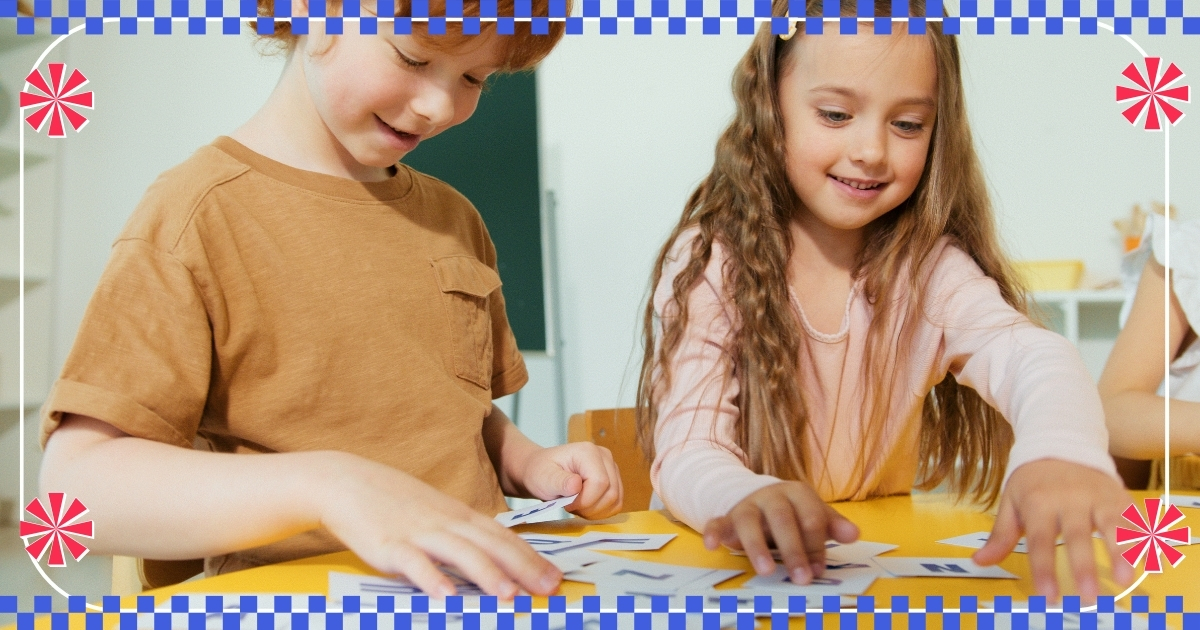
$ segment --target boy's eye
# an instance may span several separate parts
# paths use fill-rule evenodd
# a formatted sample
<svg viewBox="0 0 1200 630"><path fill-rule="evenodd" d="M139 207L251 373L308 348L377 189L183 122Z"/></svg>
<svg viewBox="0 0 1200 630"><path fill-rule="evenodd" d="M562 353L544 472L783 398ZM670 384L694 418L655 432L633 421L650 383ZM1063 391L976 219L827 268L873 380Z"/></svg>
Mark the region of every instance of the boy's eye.
<svg viewBox="0 0 1200 630"><path fill-rule="evenodd" d="M422 67L428 65L428 62L418 61L406 55L397 48L393 47L393 49L398 58L407 65L413 67Z"/></svg>
<svg viewBox="0 0 1200 630"><path fill-rule="evenodd" d="M827 121L833 123L841 123L849 121L851 117L848 113L834 110L830 110L818 109L818 116Z"/></svg>
<svg viewBox="0 0 1200 630"><path fill-rule="evenodd" d="M897 121L892 124L903 133L912 134L918 133L923 130L924 125L921 123L910 121Z"/></svg>

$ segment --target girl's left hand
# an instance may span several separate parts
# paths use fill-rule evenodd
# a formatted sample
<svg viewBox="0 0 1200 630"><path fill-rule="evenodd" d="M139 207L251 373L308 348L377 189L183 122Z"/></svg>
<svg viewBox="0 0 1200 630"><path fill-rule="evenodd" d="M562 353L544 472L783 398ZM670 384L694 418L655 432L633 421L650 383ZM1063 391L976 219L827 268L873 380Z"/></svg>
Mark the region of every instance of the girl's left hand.
<svg viewBox="0 0 1200 630"><path fill-rule="evenodd" d="M609 517L621 511L623 497L623 489L619 472L609 449L587 442L576 442L553 447L540 449L532 454L527 461L523 477L526 492L533 497L545 500L578 494L578 498L565 509L588 519L599 519Z"/></svg>
<svg viewBox="0 0 1200 630"><path fill-rule="evenodd" d="M1011 553L1023 532L1026 537L1029 561L1036 591L1052 600L1057 600L1059 592L1055 569L1056 541L1061 534L1078 593L1087 605L1094 603L1100 591L1093 551L1093 531L1100 532L1107 547L1114 581L1125 587L1133 581L1133 569L1120 555L1115 536L1122 511L1134 501L1119 482L1098 470L1061 460L1044 459L1027 463L1017 468L1010 477L1002 496L995 524L987 544L973 555L974 561L982 566L995 564Z"/></svg>

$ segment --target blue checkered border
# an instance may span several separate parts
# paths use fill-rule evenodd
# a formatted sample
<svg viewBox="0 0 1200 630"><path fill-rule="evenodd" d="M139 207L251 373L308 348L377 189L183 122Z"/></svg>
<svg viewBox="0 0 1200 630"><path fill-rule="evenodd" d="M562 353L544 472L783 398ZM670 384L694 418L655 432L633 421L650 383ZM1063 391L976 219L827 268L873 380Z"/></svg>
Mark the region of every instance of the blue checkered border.
<svg viewBox="0 0 1200 630"><path fill-rule="evenodd" d="M17 596L0 596L0 613L16 613L18 630L33 630L36 614L50 614L52 630L65 630L82 615L86 630L99 630L116 618L120 630L136 630L139 618L152 617L155 630L186 627L204 629L210 615L222 615L222 627L231 630L246 627L273 628L276 615L289 615L293 629L307 630L310 615L322 615L325 629L341 630L345 616L353 614L362 630L375 630L381 616L392 616L395 629L412 629L413 615L427 616L429 629L445 629L447 615L462 615L464 630L478 630L481 616L494 616L499 630L514 630L515 615L529 613L531 630L546 630L553 615L569 630L582 630L585 615L599 616L601 630L616 630L619 615L633 615L635 628L650 628L654 618L666 616L669 629L684 628L687 615L703 615L703 629L717 630L724 616L736 615L738 630L753 630L756 618L770 614L772 628L786 628L790 616L803 614L807 630L822 630L826 618L834 614L838 630L856 630L860 616L870 614L876 630L890 630L895 615L903 616L910 630L924 630L931 616L940 619L943 630L960 630L965 617L974 619L979 630L995 630L996 614L1009 615L1011 630L1029 630L1031 617L1048 630L1062 630L1064 615L1078 615L1080 630L1096 630L1102 617L1107 616L1116 630L1130 630L1133 613L1147 614L1150 630L1165 630L1171 616L1183 630L1200 630L1200 612L1185 612L1184 596L1166 596L1164 611L1151 611L1148 596L1133 596L1129 601L1132 611L1116 610L1113 596L1100 597L1095 608L1081 611L1079 597L1063 597L1062 608L1047 608L1044 597L1029 597L1028 608L1014 608L1011 597L996 596L993 609L980 609L977 596L960 596L957 608L947 608L943 596L925 596L923 608L911 608L908 596L891 596L889 608L877 608L874 596L858 596L856 610L841 609L839 596L823 597L821 608L806 608L805 597L756 596L753 607L739 607L737 597L722 597L719 608L704 608L704 597L685 597L685 609L671 609L669 597L653 597L649 609L635 609L634 597L618 597L616 609L601 609L600 597L588 596L568 607L565 596L549 597L546 609L533 609L532 598L525 596L502 604L494 597L480 597L479 610L464 609L462 597L447 597L444 609L431 609L428 598L412 597L412 610L397 610L395 597L382 595L367 603L357 597L346 597L339 608L328 605L324 596L240 596L236 611L224 605L224 597L176 595L156 606L153 596L137 596L135 608L121 608L121 597L104 596L99 611L89 610L84 596L70 596L66 612L53 612L51 596L34 596L33 611L20 611ZM252 626L245 626L244 615L256 615Z"/></svg>
<svg viewBox="0 0 1200 630"><path fill-rule="evenodd" d="M1046 35L1063 35L1065 23L1078 23L1079 34L1098 34L1098 19L1110 20L1114 35L1133 35L1134 25L1144 23L1148 35L1166 35L1170 22L1180 22L1182 34L1200 34L1200 16L1184 15L1184 0L1165 0L1165 15L1150 15L1150 0L1131 0L1129 15L1116 15L1116 0L1097 0L1095 15L1081 15L1081 0L1062 0L1062 15L1047 15L1046 0L1028 0L1028 15L1013 15L1013 0L992 0L991 16L980 14L980 0L960 0L960 16L942 16L940 3L932 3L929 16L909 17L907 0L894 1L893 17L874 17L873 3L860 1L858 17L842 17L837 0L824 0L822 16L804 16L804 2L793 1L789 17L771 16L771 0L753 0L753 16L739 15L739 0L719 0L719 15L705 15L704 0L685 0L684 15L670 15L669 0L651 0L650 16L636 14L634 0L616 0L616 15L604 15L600 0L582 0L582 16L567 16L566 0L550 0L548 16L531 16L531 0L517 0L513 16L496 16L496 0L481 0L480 17L463 17L462 0L448 0L446 15L429 15L428 0L412 0L413 17L381 18L360 16L357 3L346 3L344 16L326 16L322 3L314 3L311 17L291 17L291 0L277 0L273 16L258 17L256 0L239 0L238 15L226 15L223 0L205 0L204 15L191 15L188 0L171 0L170 15L156 15L155 0L136 0L136 15L122 15L121 0L101 0L102 15L88 15L87 0L67 0L67 15L55 15L52 0L34 0L34 17L49 19L51 34L65 34L83 22L86 34L102 34L106 23L115 23L121 34L137 34L144 23L156 34L171 34L174 28L185 28L188 34L206 34L211 26L225 34L240 34L244 23L254 20L259 35L274 34L276 21L290 21L293 33L306 34L311 20L324 21L327 33L343 34L346 23L356 24L360 34L377 34L381 23L391 23L394 34L410 34L413 22L427 22L430 34L444 34L447 22L461 21L466 34L478 34L481 21L496 21L499 34L512 34L517 21L529 21L534 34L548 34L550 21L566 22L566 34L583 34L585 21L599 21L600 34L617 34L619 22L632 22L635 34L652 34L655 24L666 24L668 34L684 34L699 22L703 34L718 34L730 27L740 34L753 34L761 23L769 22L774 33L787 33L790 19L805 18L807 33L858 33L860 19L873 21L874 33L891 34L893 22L907 21L909 33L924 33L927 21L940 22L945 32L958 35L970 23L978 35L997 34L997 24L1008 23L1011 35L1029 35L1030 24L1044 22ZM0 0L0 19L15 19L18 34L34 34L34 18L17 16L17 0ZM378 0L378 15L394 15L394 0Z"/></svg>

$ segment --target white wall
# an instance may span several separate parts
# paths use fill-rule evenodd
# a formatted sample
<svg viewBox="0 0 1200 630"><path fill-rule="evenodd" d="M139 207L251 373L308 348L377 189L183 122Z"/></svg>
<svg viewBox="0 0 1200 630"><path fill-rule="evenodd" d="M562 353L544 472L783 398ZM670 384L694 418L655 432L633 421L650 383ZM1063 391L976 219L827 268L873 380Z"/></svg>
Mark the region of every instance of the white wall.
<svg viewBox="0 0 1200 630"><path fill-rule="evenodd" d="M633 404L640 351L638 327L654 255L680 214L685 198L710 166L715 139L734 111L729 86L732 69L750 40L738 35L636 36L623 24L621 36L568 37L540 69L539 93L547 185L558 193L568 411ZM972 124L1000 218L1002 236L1014 257L1034 259L1081 258L1096 279L1116 275L1120 250L1111 221L1126 214L1133 203L1146 203L1163 197L1163 136L1129 126L1114 99L1122 68L1141 57L1131 45L1113 34L1011 37L1003 24L996 35L960 37ZM1191 184L1200 168L1200 128L1189 118L1172 131L1173 201L1185 216L1200 217L1200 190ZM1187 71L1200 67L1200 50L1190 38L1136 36L1149 54L1161 54Z"/></svg>

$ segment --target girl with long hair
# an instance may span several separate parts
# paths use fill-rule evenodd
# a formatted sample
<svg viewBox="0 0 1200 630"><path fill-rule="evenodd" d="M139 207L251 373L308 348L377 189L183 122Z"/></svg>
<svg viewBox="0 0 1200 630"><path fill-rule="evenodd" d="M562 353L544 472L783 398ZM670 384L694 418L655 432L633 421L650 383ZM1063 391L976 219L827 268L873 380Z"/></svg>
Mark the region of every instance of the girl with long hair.
<svg viewBox="0 0 1200 630"><path fill-rule="evenodd" d="M1055 538L1064 538L1078 592L1089 600L1099 594L1091 533L1103 532L1118 582L1132 580L1132 569L1117 557L1115 526L1130 499L1116 479L1097 390L1076 351L1065 339L1030 322L1024 293L998 242L993 214L969 129L956 41L931 22L919 37L897 22L894 35L806 35L801 20L783 37L764 26L734 72L735 118L717 142L713 169L696 189L654 266L654 293L644 318L645 354L638 392L640 437L652 460L652 482L669 510L705 536L706 545L743 547L760 575L774 570L769 544L777 547L794 583L806 583L823 572L826 539L850 542L859 532L826 502L863 499L940 486L1000 510L989 543L973 557L979 564L995 564L1026 534L1036 589L1056 597ZM855 16L857 3L842 0L843 15ZM821 15L822 2L809 0L808 15ZM890 2L876 2L877 15L890 16ZM787 15L787 0L775 0L775 15ZM911 2L913 15L924 15L922 3Z"/></svg>

